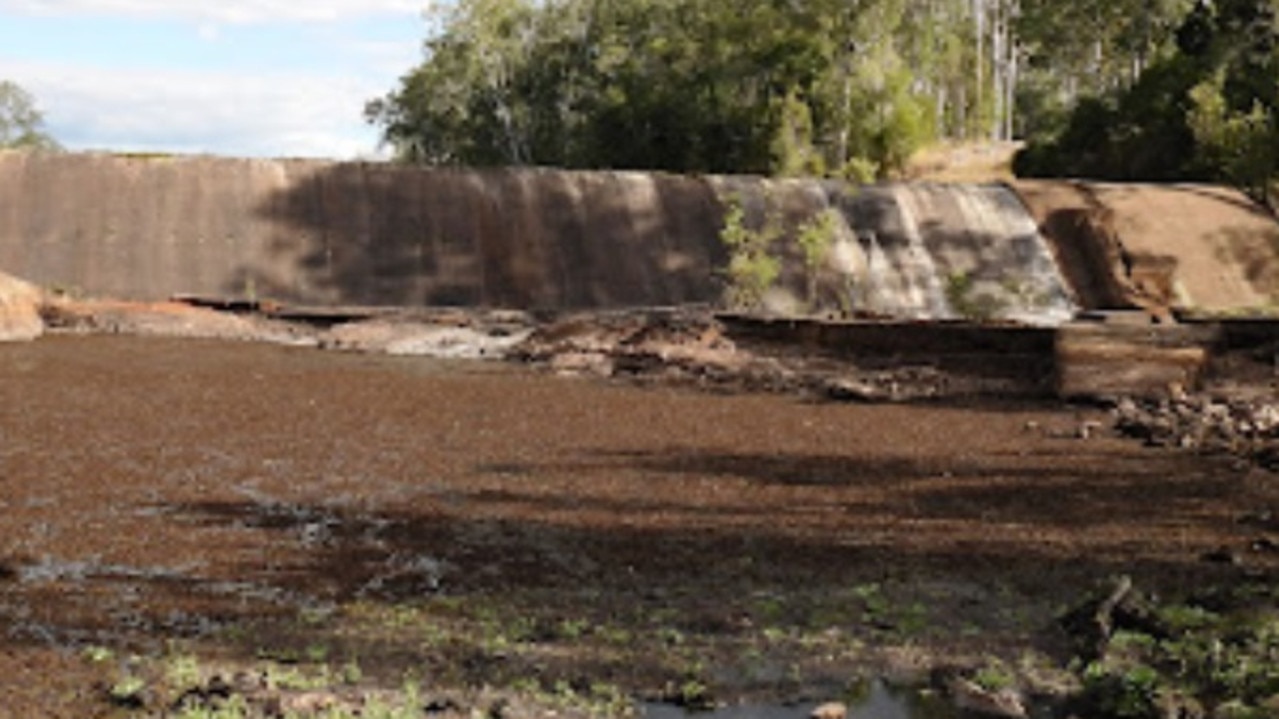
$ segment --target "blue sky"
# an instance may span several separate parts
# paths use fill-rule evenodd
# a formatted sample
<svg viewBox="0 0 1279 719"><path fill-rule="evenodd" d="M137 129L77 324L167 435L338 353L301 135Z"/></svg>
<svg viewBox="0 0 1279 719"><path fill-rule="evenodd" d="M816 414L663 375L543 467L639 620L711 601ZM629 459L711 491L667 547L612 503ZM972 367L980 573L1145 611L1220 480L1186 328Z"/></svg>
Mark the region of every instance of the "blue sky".
<svg viewBox="0 0 1279 719"><path fill-rule="evenodd" d="M46 129L62 144L72 150L147 151L238 156L351 158L377 155L377 131L362 120L363 102L392 90L398 78L418 62L426 28L423 0L0 0L0 78L14 81L34 95L46 118Z"/></svg>

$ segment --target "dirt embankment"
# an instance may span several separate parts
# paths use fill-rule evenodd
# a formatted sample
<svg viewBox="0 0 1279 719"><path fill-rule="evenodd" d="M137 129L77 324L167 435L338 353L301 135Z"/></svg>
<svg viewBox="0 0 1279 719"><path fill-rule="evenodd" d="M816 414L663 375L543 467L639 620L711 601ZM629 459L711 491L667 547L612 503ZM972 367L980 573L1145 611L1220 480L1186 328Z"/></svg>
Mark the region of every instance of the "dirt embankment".
<svg viewBox="0 0 1279 719"><path fill-rule="evenodd" d="M1139 307L1165 319L1173 311L1192 314L1274 312L1279 284L1279 228L1273 215L1238 191L1213 186L1128 184L1019 180L1012 183L1052 246L1084 309L1116 309Z"/></svg>

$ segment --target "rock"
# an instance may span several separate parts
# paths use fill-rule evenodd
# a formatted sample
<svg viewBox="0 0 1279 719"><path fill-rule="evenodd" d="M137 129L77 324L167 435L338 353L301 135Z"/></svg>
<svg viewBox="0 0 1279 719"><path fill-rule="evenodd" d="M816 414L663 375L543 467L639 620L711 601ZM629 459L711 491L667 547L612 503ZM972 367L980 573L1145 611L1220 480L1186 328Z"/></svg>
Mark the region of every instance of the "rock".
<svg viewBox="0 0 1279 719"><path fill-rule="evenodd" d="M427 321L392 319L368 320L337 325L326 332L320 341L320 347L328 349L456 359L500 359L528 336L530 330L515 330L504 327L492 328L438 325Z"/></svg>
<svg viewBox="0 0 1279 719"><path fill-rule="evenodd" d="M1268 398L1218 400L1197 396L1180 400L1140 401L1129 398L1118 401L1113 411L1114 427L1121 435L1141 440L1150 446L1171 447L1201 452L1232 455L1244 463L1269 468L1279 459L1279 404Z"/></svg>
<svg viewBox="0 0 1279 719"><path fill-rule="evenodd" d="M824 388L824 395L831 400L872 403L889 401L892 397L889 393L872 384L857 379L841 378L834 378L826 382Z"/></svg>
<svg viewBox="0 0 1279 719"><path fill-rule="evenodd" d="M1080 423L1077 430L1077 438L1082 439L1089 439L1100 433L1102 429L1102 423L1095 420L1087 420Z"/></svg>
<svg viewBox="0 0 1279 719"><path fill-rule="evenodd" d="M238 314L194 306L183 302L135 302L111 300L79 300L62 297L48 300L41 309L47 327L71 332L117 334L147 336L262 341L297 346L313 346L316 342L309 331L294 324L243 314Z"/></svg>
<svg viewBox="0 0 1279 719"><path fill-rule="evenodd" d="M949 681L947 688L954 705L963 712L967 712L979 716L1006 719L1026 719L1028 713L1018 693L1010 689L991 691L983 688L972 681L956 676Z"/></svg>
<svg viewBox="0 0 1279 719"><path fill-rule="evenodd" d="M613 376L615 369L615 364L612 358L601 352L569 351L553 355L548 363L551 370L558 374L585 374L606 377Z"/></svg>
<svg viewBox="0 0 1279 719"><path fill-rule="evenodd" d="M844 703L832 701L821 704L812 710L810 714L810 719L846 719L848 712L848 708Z"/></svg>
<svg viewBox="0 0 1279 719"><path fill-rule="evenodd" d="M43 292L36 287L24 281L0 272L0 341L29 341L43 335L45 325L40 312L43 302Z"/></svg>

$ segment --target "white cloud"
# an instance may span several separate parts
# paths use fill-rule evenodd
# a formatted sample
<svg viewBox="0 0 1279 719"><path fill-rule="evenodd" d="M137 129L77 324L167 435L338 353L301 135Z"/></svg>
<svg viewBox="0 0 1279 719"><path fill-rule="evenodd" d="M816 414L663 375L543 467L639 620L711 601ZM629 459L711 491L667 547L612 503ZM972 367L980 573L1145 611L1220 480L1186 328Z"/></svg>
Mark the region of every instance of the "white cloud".
<svg viewBox="0 0 1279 719"><path fill-rule="evenodd" d="M363 123L361 112L365 100L383 93L386 89L366 80L287 74L245 76L212 72L164 71L121 71L22 62L5 64L7 72L38 98L51 134L72 149L132 150L255 156L348 158L373 154L377 145L376 132Z"/></svg>
<svg viewBox="0 0 1279 719"><path fill-rule="evenodd" d="M203 0L0 0L0 11L42 15L119 15L133 17L175 17L201 22L228 23L247 23L281 21L329 22L349 18L382 14L420 13L426 5L423 0L226 0L217 3Z"/></svg>
<svg viewBox="0 0 1279 719"><path fill-rule="evenodd" d="M211 22L200 22L197 28L197 35L203 40L207 42L214 42L218 40L221 34L221 29L218 24Z"/></svg>

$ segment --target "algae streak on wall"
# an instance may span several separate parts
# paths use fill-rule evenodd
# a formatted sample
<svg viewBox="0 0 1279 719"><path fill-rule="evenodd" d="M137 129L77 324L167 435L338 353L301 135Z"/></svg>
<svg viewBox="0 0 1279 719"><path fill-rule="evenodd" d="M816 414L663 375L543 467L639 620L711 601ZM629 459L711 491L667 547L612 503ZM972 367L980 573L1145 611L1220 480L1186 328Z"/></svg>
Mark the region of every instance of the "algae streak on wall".
<svg viewBox="0 0 1279 719"><path fill-rule="evenodd" d="M775 215L792 231L769 250L783 259L781 278L766 300L775 309L860 311L899 317L934 318L980 315L1053 323L1070 315L1070 304L1051 255L1015 196L1002 186L887 186L856 188L809 180L774 181L736 177L698 178L648 173L416 169L390 165L306 161L58 155L0 154L0 267L44 285L129 298L154 299L182 293L326 304L467 305L562 309L719 302L723 294L728 253L719 239L726 203L740 201L755 224ZM833 210L832 238L814 284L794 237L796 227L825 210ZM805 290L820 289L814 306Z"/></svg>
<svg viewBox="0 0 1279 719"><path fill-rule="evenodd" d="M1051 250L1017 196L1003 185L903 184L851 187L840 183L805 180L765 180L726 177L712 179L720 195L743 203L757 226L768 224L770 214L791 230L778 249L787 259L782 280L765 302L773 311L803 310L806 299L797 294L802 270L793 236L796 227L819 213L834 209L837 217L827 264L819 285L821 293L818 309L837 308L879 316L916 319L999 319L1049 325L1065 322L1076 313L1071 294Z"/></svg>

